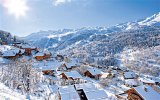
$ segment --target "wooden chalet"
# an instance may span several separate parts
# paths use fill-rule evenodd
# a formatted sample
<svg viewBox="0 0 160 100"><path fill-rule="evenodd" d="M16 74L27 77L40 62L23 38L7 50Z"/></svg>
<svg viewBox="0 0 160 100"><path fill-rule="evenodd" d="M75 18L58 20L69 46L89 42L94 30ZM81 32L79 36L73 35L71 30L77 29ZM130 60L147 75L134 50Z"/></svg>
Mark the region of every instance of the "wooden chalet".
<svg viewBox="0 0 160 100"><path fill-rule="evenodd" d="M90 78L94 78L99 79L102 75L102 73L99 69L95 68L91 68L87 69L84 73L84 75L90 77Z"/></svg>
<svg viewBox="0 0 160 100"><path fill-rule="evenodd" d="M128 87L136 87L140 85L140 83L138 79L126 79L125 81L125 85Z"/></svg>
<svg viewBox="0 0 160 100"><path fill-rule="evenodd" d="M51 53L47 52L40 52L36 54L35 57L37 60L49 59L51 57Z"/></svg>
<svg viewBox="0 0 160 100"><path fill-rule="evenodd" d="M71 86L63 86L59 88L59 99L55 99L58 100L81 100L79 95L75 89L73 85L69 85Z"/></svg>
<svg viewBox="0 0 160 100"><path fill-rule="evenodd" d="M35 56L36 59L39 60L43 60L44 58L44 54L42 53L37 53Z"/></svg>
<svg viewBox="0 0 160 100"><path fill-rule="evenodd" d="M36 51L38 49L36 47L24 44L22 44L22 46L20 48L25 50L25 54L28 55L32 55L32 51Z"/></svg>
<svg viewBox="0 0 160 100"><path fill-rule="evenodd" d="M19 49L13 49L3 52L2 57L9 59L15 59L22 55L23 53L23 49L22 51Z"/></svg>
<svg viewBox="0 0 160 100"><path fill-rule="evenodd" d="M22 43L20 42L14 42L12 45L12 46L19 47L19 45Z"/></svg>
<svg viewBox="0 0 160 100"><path fill-rule="evenodd" d="M76 71L72 71L68 72L64 72L60 74L62 78L63 79L67 80L71 80L76 81L74 80L79 80L83 77Z"/></svg>
<svg viewBox="0 0 160 100"><path fill-rule="evenodd" d="M42 62L34 65L34 66L39 68L42 72L44 75L48 75L55 76L56 71L59 66L61 66L61 63L57 62L52 62L42 63Z"/></svg>
<svg viewBox="0 0 160 100"><path fill-rule="evenodd" d="M116 96L118 100L127 100L128 95L127 92L123 92L125 93L121 93L114 95Z"/></svg>
<svg viewBox="0 0 160 100"><path fill-rule="evenodd" d="M82 100L108 100L108 96L104 90L100 90L96 88L96 86L92 83L83 83L81 84L76 84L74 85L76 90L77 90L78 93L81 99Z"/></svg>
<svg viewBox="0 0 160 100"><path fill-rule="evenodd" d="M66 62L62 62L62 66L58 68L60 69L57 70L62 71L73 70L81 65L74 59L70 60L65 61L67 60L64 61Z"/></svg>
<svg viewBox="0 0 160 100"><path fill-rule="evenodd" d="M151 86L146 85L142 85L142 86L135 87L130 89L126 92L128 92L128 98L127 96L128 100L159 100L160 98L160 94L154 90Z"/></svg>
<svg viewBox="0 0 160 100"><path fill-rule="evenodd" d="M156 82L153 80L146 78L139 78L139 81L143 83L144 84L154 86L152 85L156 85Z"/></svg>
<svg viewBox="0 0 160 100"><path fill-rule="evenodd" d="M75 62L71 62L69 63L64 63L63 66L65 66L67 70L70 70L75 68L78 67L78 64L74 63Z"/></svg>
<svg viewBox="0 0 160 100"><path fill-rule="evenodd" d="M133 72L131 71L129 72L123 72L123 78L126 79L135 79L139 77Z"/></svg>

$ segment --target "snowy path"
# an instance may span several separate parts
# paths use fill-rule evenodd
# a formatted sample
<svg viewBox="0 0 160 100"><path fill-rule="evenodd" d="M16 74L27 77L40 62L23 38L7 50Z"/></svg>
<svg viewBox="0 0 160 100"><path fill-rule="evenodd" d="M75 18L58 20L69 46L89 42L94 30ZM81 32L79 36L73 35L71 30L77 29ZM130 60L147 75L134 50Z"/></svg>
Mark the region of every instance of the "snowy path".
<svg viewBox="0 0 160 100"><path fill-rule="evenodd" d="M26 96L22 95L19 93L13 91L1 83L0 84L0 99L3 100L26 100Z"/></svg>

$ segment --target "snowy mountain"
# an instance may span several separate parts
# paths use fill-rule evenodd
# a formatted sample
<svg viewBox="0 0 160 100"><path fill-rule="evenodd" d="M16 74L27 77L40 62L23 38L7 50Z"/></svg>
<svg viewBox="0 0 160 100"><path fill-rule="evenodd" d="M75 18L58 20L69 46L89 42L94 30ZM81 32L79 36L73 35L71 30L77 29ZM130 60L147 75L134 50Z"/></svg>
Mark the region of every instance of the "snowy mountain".
<svg viewBox="0 0 160 100"><path fill-rule="evenodd" d="M160 20L160 11L158 14L154 14L153 16L146 18L146 19L139 22L137 23L140 25L148 25L146 26L156 25L160 26L160 22L159 24Z"/></svg>
<svg viewBox="0 0 160 100"><path fill-rule="evenodd" d="M86 45L84 44L91 42L89 41L93 41L93 37L98 36L96 35L104 34L105 36L110 33L120 32L125 31L136 30L153 26L160 26L160 13L156 14L154 14L154 15L143 20L138 21L134 22L130 22L114 25L116 26L108 27L91 27L87 28L73 29L66 29L55 31L50 31L52 30L46 31L42 31L35 33L33 33L26 37L24 37L24 39L30 41L35 45L42 48L45 48L57 50L67 49L65 48L70 47L73 45L77 44L81 44Z"/></svg>
<svg viewBox="0 0 160 100"><path fill-rule="evenodd" d="M14 42L15 41L19 42L17 41L22 42L24 42L22 41L24 40L19 37L15 36L9 32L4 31L0 30L0 44L9 44Z"/></svg>
<svg viewBox="0 0 160 100"><path fill-rule="evenodd" d="M8 32L7 32L0 30L0 44L6 43L10 43L12 40L12 35Z"/></svg>

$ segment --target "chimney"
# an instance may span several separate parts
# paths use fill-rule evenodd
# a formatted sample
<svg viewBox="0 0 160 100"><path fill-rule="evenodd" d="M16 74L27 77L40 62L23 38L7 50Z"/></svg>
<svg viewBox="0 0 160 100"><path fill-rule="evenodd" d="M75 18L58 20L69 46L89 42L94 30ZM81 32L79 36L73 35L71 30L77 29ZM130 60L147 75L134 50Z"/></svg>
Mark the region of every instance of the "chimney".
<svg viewBox="0 0 160 100"><path fill-rule="evenodd" d="M148 92L147 88L145 86L144 88L145 92Z"/></svg>

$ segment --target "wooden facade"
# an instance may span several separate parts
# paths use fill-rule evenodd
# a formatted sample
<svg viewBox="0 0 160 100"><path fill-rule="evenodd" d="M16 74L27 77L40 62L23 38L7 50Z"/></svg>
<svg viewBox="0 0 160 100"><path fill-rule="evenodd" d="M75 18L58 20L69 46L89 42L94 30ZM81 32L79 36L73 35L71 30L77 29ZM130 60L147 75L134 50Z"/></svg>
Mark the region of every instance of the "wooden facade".
<svg viewBox="0 0 160 100"><path fill-rule="evenodd" d="M36 56L35 58L40 61L41 60L43 60L43 56Z"/></svg>
<svg viewBox="0 0 160 100"><path fill-rule="evenodd" d="M62 79L66 79L67 81L68 77L63 73L61 74L62 78Z"/></svg>
<svg viewBox="0 0 160 100"><path fill-rule="evenodd" d="M80 78L66 77L68 76L64 73L61 73L62 80L63 79L68 80L72 79L71 80L75 81L76 80L80 80Z"/></svg>
<svg viewBox="0 0 160 100"><path fill-rule="evenodd" d="M133 88L129 90L128 91L128 98L127 96L128 100L144 100L142 96Z"/></svg>
<svg viewBox="0 0 160 100"><path fill-rule="evenodd" d="M20 56L17 54L14 56L2 56L5 58L14 60L18 58Z"/></svg>
<svg viewBox="0 0 160 100"><path fill-rule="evenodd" d="M84 74L84 76L87 76L91 78L98 78L99 79L102 75L103 74L92 75L92 73L91 73L87 70Z"/></svg>
<svg viewBox="0 0 160 100"><path fill-rule="evenodd" d="M49 75L54 76L54 70L44 70L42 71L44 75Z"/></svg>
<svg viewBox="0 0 160 100"><path fill-rule="evenodd" d="M87 76L91 78L95 78L94 75L93 75L87 70L84 74L84 76Z"/></svg>
<svg viewBox="0 0 160 100"><path fill-rule="evenodd" d="M21 48L25 50L25 54L30 55L32 55L32 51L36 50L36 48L32 49L33 48Z"/></svg>
<svg viewBox="0 0 160 100"><path fill-rule="evenodd" d="M43 59L47 59L51 58L51 53L48 54L44 53Z"/></svg>
<svg viewBox="0 0 160 100"><path fill-rule="evenodd" d="M77 67L76 65L72 66L68 67L70 66L67 66L65 63L61 66L64 66L67 70L71 70Z"/></svg>
<svg viewBox="0 0 160 100"><path fill-rule="evenodd" d="M35 58L40 61L44 59L48 59L51 58L51 54L47 54L43 53L45 54L41 56L36 56Z"/></svg>

